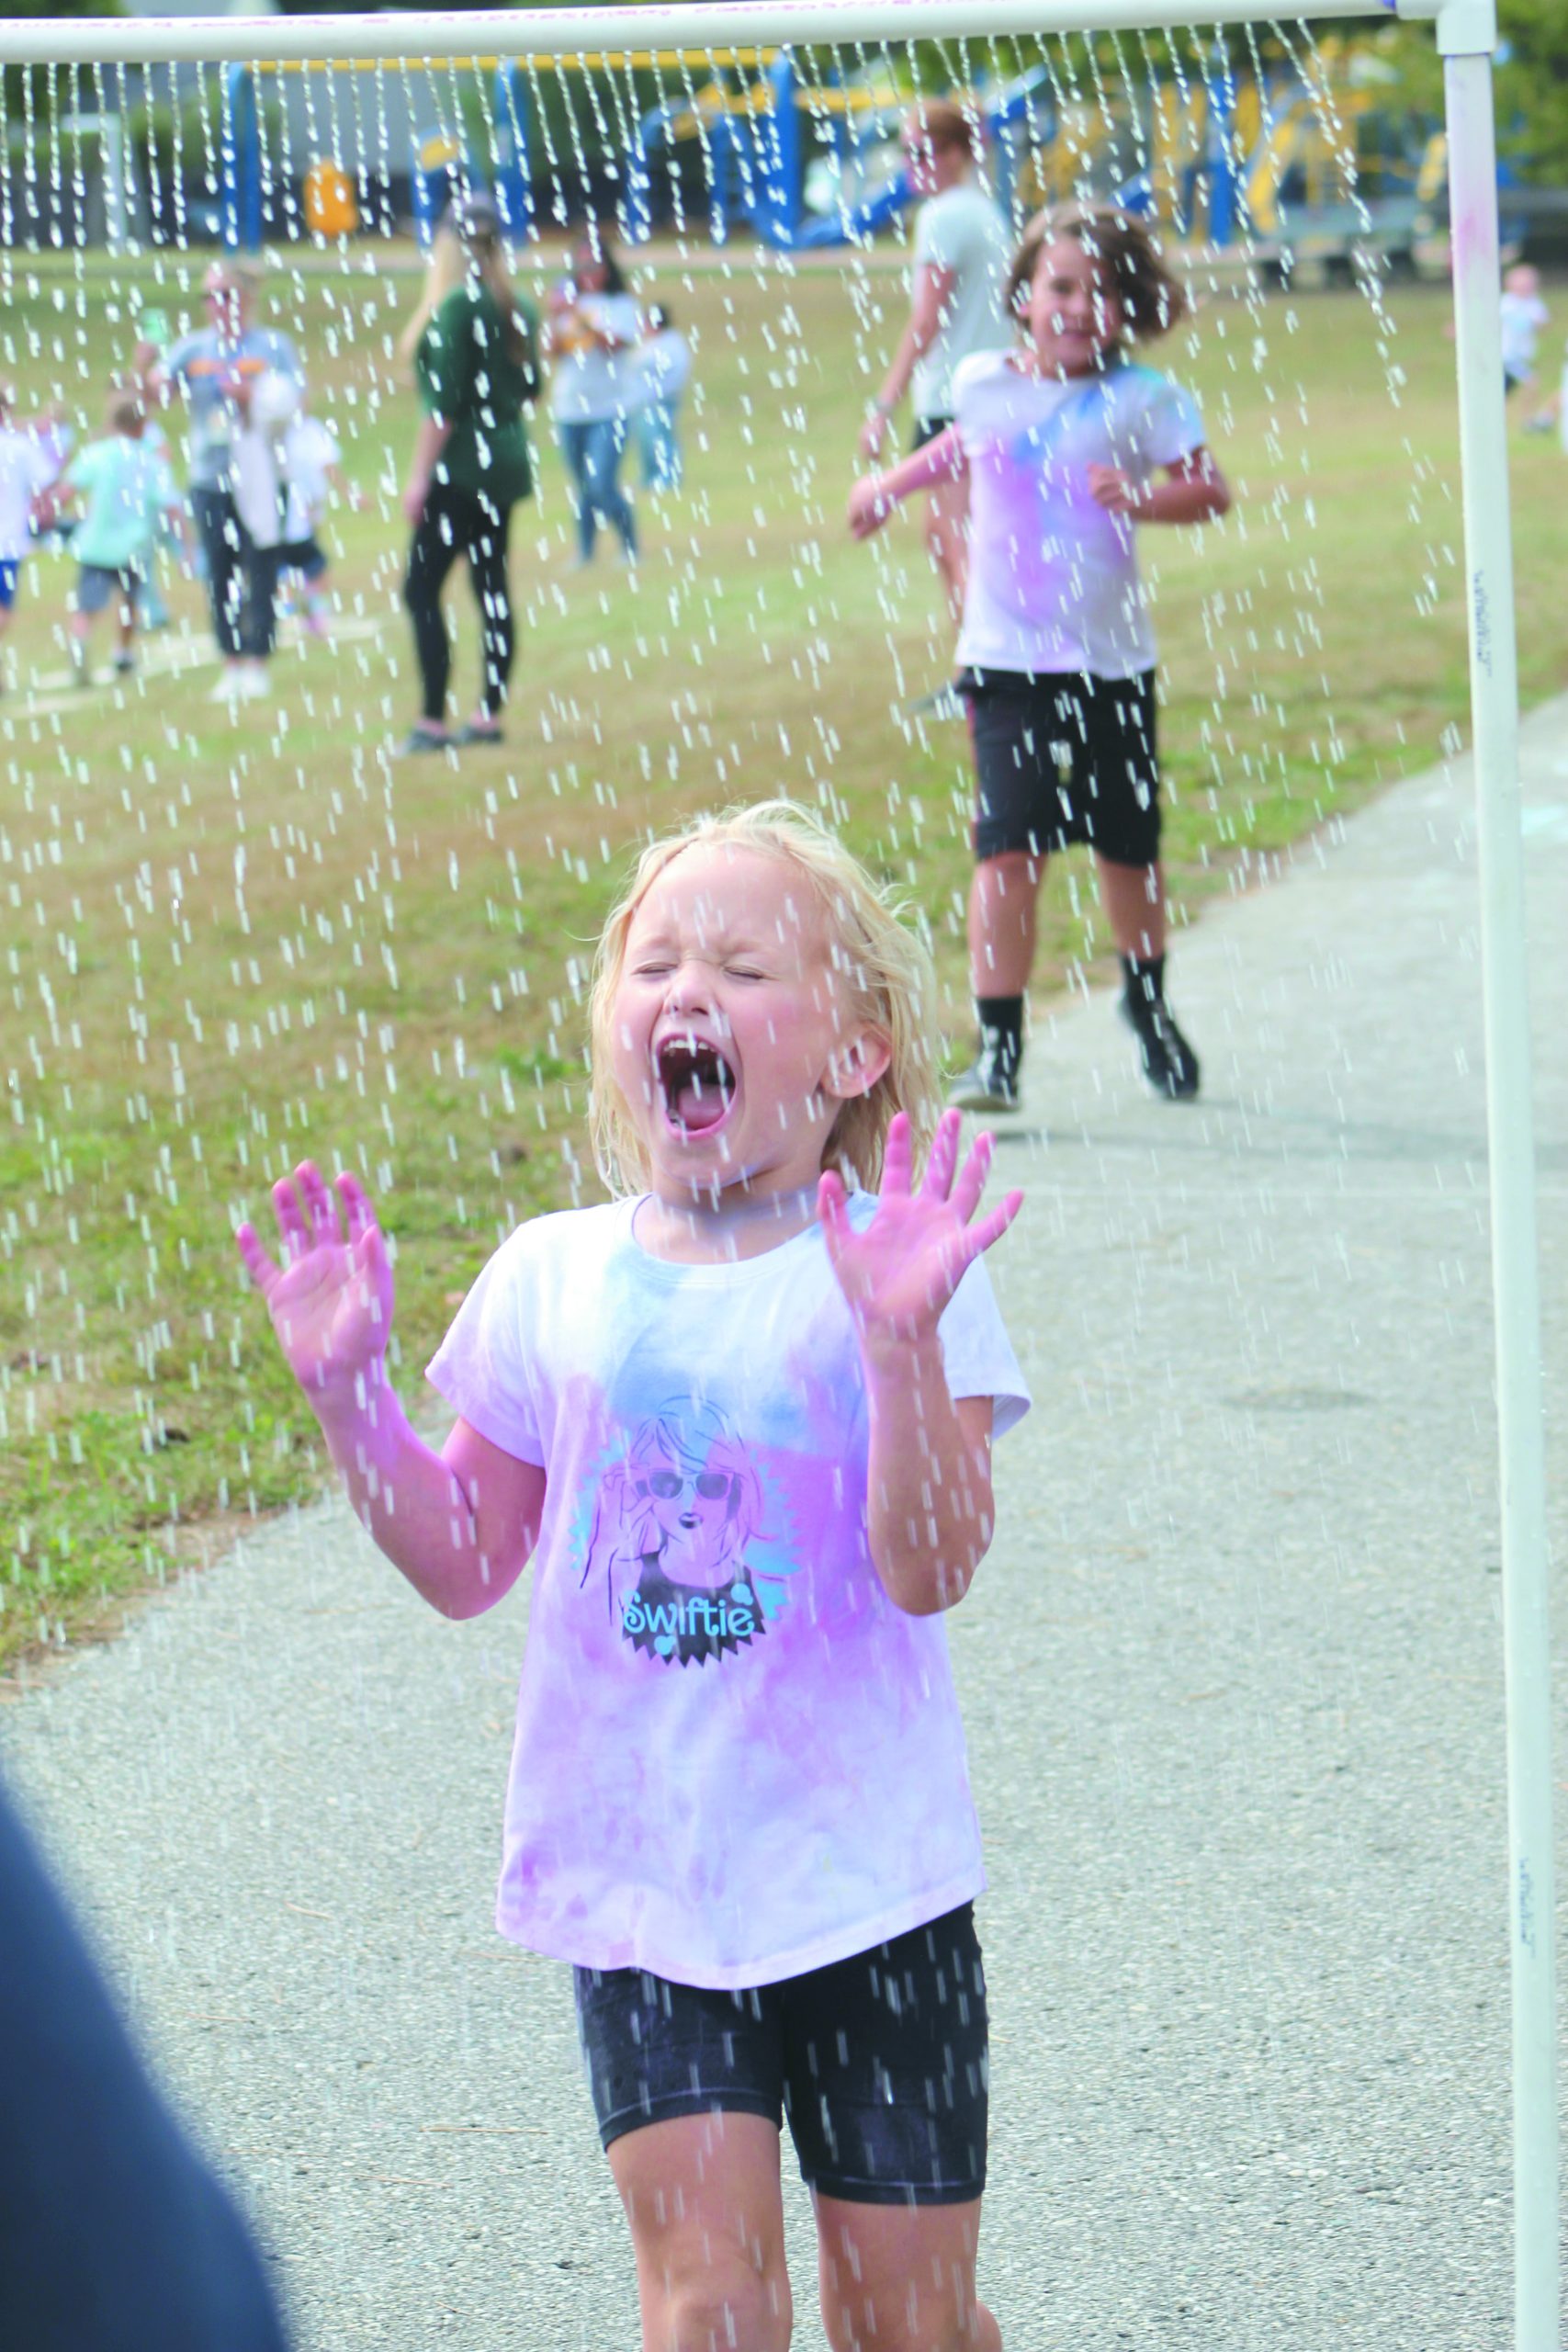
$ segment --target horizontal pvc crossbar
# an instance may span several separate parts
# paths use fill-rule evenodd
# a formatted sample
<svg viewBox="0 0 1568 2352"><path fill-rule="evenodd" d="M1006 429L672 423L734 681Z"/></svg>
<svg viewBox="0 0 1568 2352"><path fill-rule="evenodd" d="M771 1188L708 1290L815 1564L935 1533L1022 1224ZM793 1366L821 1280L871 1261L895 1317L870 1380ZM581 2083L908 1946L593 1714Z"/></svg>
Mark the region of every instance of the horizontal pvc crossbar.
<svg viewBox="0 0 1568 2352"><path fill-rule="evenodd" d="M873 42L1148 29L1269 21L1279 10L1247 0L713 0L713 4L361 16L178 18L42 17L0 21L0 62L76 64L368 60L419 62L450 55L458 25L465 37L461 57L536 55L597 60L660 50L754 50L764 46ZM1393 17L1393 0L1327 0L1305 13L1337 19Z"/></svg>
<svg viewBox="0 0 1568 2352"><path fill-rule="evenodd" d="M515 65L525 53L530 63L548 72L577 69L579 56L552 53L514 52L509 57L473 54L430 56L421 53L416 62L422 70L448 68L489 74L504 65ZM281 75L342 72L379 73L389 61L356 55L352 57L270 57L254 61L257 73ZM705 67L714 51L712 43L697 50L615 51L614 62L622 69L674 70L683 65ZM725 64L743 61L760 67L773 62L782 52L775 45L759 47L722 43L721 56Z"/></svg>

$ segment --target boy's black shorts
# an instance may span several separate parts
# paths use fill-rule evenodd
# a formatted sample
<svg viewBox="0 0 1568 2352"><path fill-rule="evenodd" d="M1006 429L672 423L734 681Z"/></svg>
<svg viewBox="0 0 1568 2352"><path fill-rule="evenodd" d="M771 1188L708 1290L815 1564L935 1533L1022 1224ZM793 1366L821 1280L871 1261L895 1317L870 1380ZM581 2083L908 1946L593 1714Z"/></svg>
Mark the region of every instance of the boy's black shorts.
<svg viewBox="0 0 1568 2352"><path fill-rule="evenodd" d="M1080 842L1111 863L1143 868L1155 864L1159 853L1160 817L1154 671L1125 678L1101 678L1084 673L1039 674L965 670L956 683L967 705L976 775L976 858L982 861L1010 852L1045 854Z"/></svg>
<svg viewBox="0 0 1568 2352"><path fill-rule="evenodd" d="M781 1982L739 1991L692 1988L635 1969L574 1972L580 2036L603 2144L647 2124L694 2114L734 2111L762 2115L779 2128L786 2113L804 2179L818 2192L846 2201L920 2206L964 2202L979 2198L985 2187L988 2075L987 1991L971 1904L863 1953Z"/></svg>
<svg viewBox="0 0 1568 2352"><path fill-rule="evenodd" d="M312 535L301 540L281 542L274 551L277 569L280 573L298 572L309 582L318 579L330 569L329 558Z"/></svg>

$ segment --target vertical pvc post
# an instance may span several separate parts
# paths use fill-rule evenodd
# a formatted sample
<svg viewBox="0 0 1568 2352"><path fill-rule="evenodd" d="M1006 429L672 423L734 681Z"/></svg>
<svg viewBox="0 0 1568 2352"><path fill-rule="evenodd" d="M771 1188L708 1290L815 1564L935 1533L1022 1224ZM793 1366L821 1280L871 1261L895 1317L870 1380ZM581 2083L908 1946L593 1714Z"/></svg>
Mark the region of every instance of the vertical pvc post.
<svg viewBox="0 0 1568 2352"><path fill-rule="evenodd" d="M770 243L781 248L793 247L803 215L803 145L797 78L791 52L786 49L768 70L771 107L761 129L765 221L760 223Z"/></svg>
<svg viewBox="0 0 1568 2352"><path fill-rule="evenodd" d="M1540 1336L1512 561L1499 307L1499 243L1491 54L1497 38L1491 0L1447 0L1437 21L1445 70L1478 842L1500 1464L1509 1852L1508 1911L1511 1957L1517 2352L1557 2352L1559 2338L1559 2155L1555 2083L1555 1984L1551 1702Z"/></svg>
<svg viewBox="0 0 1568 2352"><path fill-rule="evenodd" d="M663 104L644 115L626 160L626 233L628 243L641 244L651 239L653 224L652 147L659 139L669 137L669 111Z"/></svg>
<svg viewBox="0 0 1568 2352"><path fill-rule="evenodd" d="M233 63L228 69L226 120L221 132L221 221L224 245L251 253L260 250L262 223L259 119L254 73L248 64Z"/></svg>
<svg viewBox="0 0 1568 2352"><path fill-rule="evenodd" d="M709 135L710 175L710 218L712 240L716 244L727 243L731 217L734 210L734 134L728 114L716 115Z"/></svg>
<svg viewBox="0 0 1568 2352"><path fill-rule="evenodd" d="M123 254L127 234L126 181L125 165L126 142L124 120L118 110L99 115L98 119L104 206L106 248L111 257Z"/></svg>
<svg viewBox="0 0 1568 2352"><path fill-rule="evenodd" d="M1210 242L1216 247L1226 248L1234 242L1235 228L1236 170L1233 149L1234 110L1234 87L1227 65L1222 62L1221 77L1210 90L1209 148L1210 214L1209 222Z"/></svg>
<svg viewBox="0 0 1568 2352"><path fill-rule="evenodd" d="M504 59L496 69L493 91L493 117L496 128L496 195L504 230L513 242L520 242L535 231L531 170L529 97L520 62Z"/></svg>

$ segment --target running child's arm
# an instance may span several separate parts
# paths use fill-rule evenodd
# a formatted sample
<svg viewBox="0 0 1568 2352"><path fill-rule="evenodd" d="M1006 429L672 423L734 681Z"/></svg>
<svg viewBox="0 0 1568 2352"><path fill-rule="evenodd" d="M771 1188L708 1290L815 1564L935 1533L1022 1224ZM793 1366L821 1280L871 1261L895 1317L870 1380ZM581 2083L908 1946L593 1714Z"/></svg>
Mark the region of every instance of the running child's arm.
<svg viewBox="0 0 1568 2352"><path fill-rule="evenodd" d="M286 1262L275 1263L248 1223L235 1234L242 1261L265 1302L282 1350L315 1416L357 1516L378 1545L431 1604L454 1620L477 1615L503 1596L525 1566L536 1536L545 1492L545 1471L506 1453L460 1419L439 1456L413 1430L389 1382L386 1360L393 1311L393 1283L388 1252L368 1198L353 1175L336 1179L345 1223L318 1168L305 1161L272 1189Z"/></svg>
<svg viewBox="0 0 1568 2352"><path fill-rule="evenodd" d="M976 1216L990 1163L992 1138L982 1135L959 1170L960 1114L949 1111L938 1125L923 1184L912 1192L910 1130L902 1113L890 1124L877 1215L860 1233L849 1221L843 1183L834 1173L823 1176L818 1204L829 1258L858 1329L869 1408L867 1532L874 1565L891 1600L912 1615L934 1614L961 1600L990 1543L993 1523L989 1454L991 1399L951 1396L938 1325L967 1266L999 1238L1017 1216L1023 1195L1014 1191L983 1218Z"/></svg>
<svg viewBox="0 0 1568 2352"><path fill-rule="evenodd" d="M1140 484L1122 468L1092 464L1087 469L1091 495L1109 512L1124 514L1140 523L1200 525L1225 514L1232 503L1229 486L1208 448L1201 447L1175 464L1163 469L1163 480Z"/></svg>
<svg viewBox="0 0 1568 2352"><path fill-rule="evenodd" d="M951 426L887 471L863 477L852 486L847 515L852 537L860 540L869 537L885 524L895 507L908 498L942 482L961 478L967 467L959 427Z"/></svg>

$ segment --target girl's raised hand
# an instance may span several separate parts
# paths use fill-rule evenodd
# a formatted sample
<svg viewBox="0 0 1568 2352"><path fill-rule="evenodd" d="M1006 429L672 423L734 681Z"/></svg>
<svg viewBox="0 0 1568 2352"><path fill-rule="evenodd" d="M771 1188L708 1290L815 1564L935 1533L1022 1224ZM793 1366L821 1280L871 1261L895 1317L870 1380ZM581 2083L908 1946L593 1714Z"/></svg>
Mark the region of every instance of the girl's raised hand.
<svg viewBox="0 0 1568 2352"><path fill-rule="evenodd" d="M316 1165L307 1160L272 1187L284 1262L274 1262L251 1224L241 1224L234 1238L247 1272L265 1301L276 1333L290 1368L317 1410L354 1402L373 1385L369 1376L388 1350L395 1290L386 1244L367 1195L355 1176L341 1172L335 1181L344 1216Z"/></svg>
<svg viewBox="0 0 1568 2352"><path fill-rule="evenodd" d="M877 1211L866 1229L857 1232L849 1219L844 1183L835 1172L823 1174L818 1204L831 1265L866 1345L919 1341L933 1333L967 1266L1007 1231L1021 1206L1023 1194L1014 1190L983 1217L976 1217L995 1148L990 1134L980 1135L959 1168L960 1112L950 1110L940 1120L921 1187L913 1191L910 1125L901 1112L890 1124Z"/></svg>

